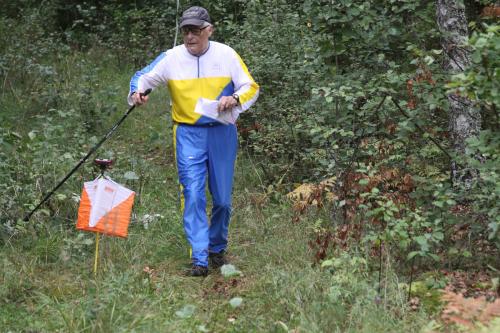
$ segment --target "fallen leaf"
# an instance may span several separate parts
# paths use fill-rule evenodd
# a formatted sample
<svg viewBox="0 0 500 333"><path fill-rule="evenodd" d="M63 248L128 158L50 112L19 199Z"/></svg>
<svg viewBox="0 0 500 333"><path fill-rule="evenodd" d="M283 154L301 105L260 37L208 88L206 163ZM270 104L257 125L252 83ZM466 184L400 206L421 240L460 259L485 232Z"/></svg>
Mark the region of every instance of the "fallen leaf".
<svg viewBox="0 0 500 333"><path fill-rule="evenodd" d="M237 308L237 307L241 306L241 305L243 301L243 299L239 297L236 297L232 298L229 302L229 303L233 308Z"/></svg>

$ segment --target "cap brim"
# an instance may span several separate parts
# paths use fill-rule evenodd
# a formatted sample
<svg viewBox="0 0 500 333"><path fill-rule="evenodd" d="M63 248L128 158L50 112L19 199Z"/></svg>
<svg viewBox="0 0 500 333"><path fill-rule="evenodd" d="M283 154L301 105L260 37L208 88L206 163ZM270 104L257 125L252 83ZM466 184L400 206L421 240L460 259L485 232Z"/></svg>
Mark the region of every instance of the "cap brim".
<svg viewBox="0 0 500 333"><path fill-rule="evenodd" d="M186 19L181 22L180 25L181 28L185 26L190 26L188 25L200 27L203 26L208 23L209 22L207 22L203 20L193 18L191 19Z"/></svg>

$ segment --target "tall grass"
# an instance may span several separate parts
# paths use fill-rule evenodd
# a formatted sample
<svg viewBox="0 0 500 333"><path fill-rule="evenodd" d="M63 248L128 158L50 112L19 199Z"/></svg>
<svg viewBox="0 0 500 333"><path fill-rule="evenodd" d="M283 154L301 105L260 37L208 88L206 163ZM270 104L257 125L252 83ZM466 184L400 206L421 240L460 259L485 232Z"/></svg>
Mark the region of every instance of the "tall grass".
<svg viewBox="0 0 500 333"><path fill-rule="evenodd" d="M367 265L336 252L340 264L333 269L325 269L313 264L313 254L307 245L313 234L314 221L326 213L320 211L304 218L300 223L292 223L291 208L278 192L268 192L260 181L258 166L243 149L237 162L233 217L230 232L230 260L244 275L240 277L226 278L214 271L205 279L188 278L182 273L189 263L189 249L184 237L178 200L178 188L172 148L172 136L165 88L152 93L149 106L137 109L96 155L117 160L109 175L138 192L128 239L102 238L98 273L95 278L92 272L94 256L94 235L77 231L74 227L78 199L83 181L92 179L97 174L90 164L81 169L28 224L15 219L28 209L63 176L128 107L125 102L129 77L133 70L114 67L111 56L71 55L56 63L60 91L48 110L36 100L17 103L13 91L1 95L4 139L15 131L19 138L11 141L19 147L3 161L5 168L14 168L16 177L6 184L11 207L9 228L4 229L0 258L0 331L94 331L243 332L345 332L402 332L417 331L427 319L424 312L408 312L404 304L393 301L384 306L376 303L376 278ZM391 281L393 287L387 297L396 300L404 296ZM242 297L241 307L233 308L228 302L234 297ZM123 176L128 171L134 171L139 179L130 180ZM13 188L21 183L26 194Z"/></svg>

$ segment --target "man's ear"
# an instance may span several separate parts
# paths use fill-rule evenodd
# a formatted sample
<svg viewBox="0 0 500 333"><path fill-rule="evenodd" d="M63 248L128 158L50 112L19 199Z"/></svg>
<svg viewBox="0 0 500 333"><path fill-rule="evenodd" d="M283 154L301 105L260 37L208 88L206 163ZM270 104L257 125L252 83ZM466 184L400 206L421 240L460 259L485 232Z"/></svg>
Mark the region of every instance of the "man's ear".
<svg viewBox="0 0 500 333"><path fill-rule="evenodd" d="M211 37L214 31L214 26L212 25L207 28L208 32L209 32L208 37Z"/></svg>

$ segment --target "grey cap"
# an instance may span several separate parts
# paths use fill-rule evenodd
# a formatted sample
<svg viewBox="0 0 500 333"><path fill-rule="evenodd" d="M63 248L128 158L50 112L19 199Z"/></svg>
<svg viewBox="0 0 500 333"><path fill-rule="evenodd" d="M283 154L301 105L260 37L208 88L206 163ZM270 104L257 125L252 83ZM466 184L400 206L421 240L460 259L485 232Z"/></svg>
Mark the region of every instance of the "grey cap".
<svg viewBox="0 0 500 333"><path fill-rule="evenodd" d="M197 6L193 6L184 11L180 20L180 26L181 28L185 26L190 25L201 27L211 23L210 17L207 10L205 8Z"/></svg>

